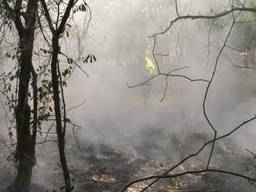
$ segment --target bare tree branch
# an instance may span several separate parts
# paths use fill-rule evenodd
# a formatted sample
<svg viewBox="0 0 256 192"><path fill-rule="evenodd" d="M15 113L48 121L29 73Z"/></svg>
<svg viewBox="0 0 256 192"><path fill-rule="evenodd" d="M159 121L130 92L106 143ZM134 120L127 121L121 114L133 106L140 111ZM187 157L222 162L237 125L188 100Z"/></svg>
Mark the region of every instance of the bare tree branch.
<svg viewBox="0 0 256 192"><path fill-rule="evenodd" d="M256 120L256 116L254 116L241 123L229 132L221 136L217 137L216 138L205 143L195 152L189 155L176 164L166 171L161 175L162 177L166 176L171 172L181 165L185 162L198 155L209 145L212 144L212 143L223 139L226 138L234 133L240 129L244 126L250 123L255 120ZM158 177L144 188L141 192L143 192L145 191L162 178ZM120 192L124 192L127 188L128 184L126 187L121 190L120 191Z"/></svg>
<svg viewBox="0 0 256 192"><path fill-rule="evenodd" d="M206 111L206 103L210 88L211 87L216 73L218 68L219 60L224 50L227 45L227 42L232 32L234 26L241 12L241 11L246 12L251 12L256 13L256 9L252 8L248 8L242 7L244 8L236 7L232 6L230 10L225 11L212 15L193 15L179 16L173 19L165 30L154 34L151 36L153 39L153 47L152 51L153 57L154 55L156 42L158 36L167 33L176 22L183 20L192 19L192 20L197 19L214 19L226 16L227 15L232 14L233 21L228 31L223 44L217 56L212 74L210 77L210 80L201 79L197 79L194 81L203 81L207 83L206 91L205 92L203 102L203 113L206 120L208 124L214 132L214 136L213 139L207 142L196 152L188 156L168 170L160 176L155 176L155 178L149 178L155 180L146 186L141 192L145 191L155 183L162 178L166 177L170 177L168 174L182 164L188 160L196 156L207 146L211 144L211 149L208 160L207 165L205 169L201 171L205 171L212 170L209 167L215 143L219 140L224 138L232 134L246 124L256 119L256 117L253 117L242 123L236 127L230 132L217 138L217 131L209 119L208 115ZM156 65L158 70L158 73L147 80L132 87L136 87L148 82L160 75L166 75L166 79L165 90L163 98L165 98L168 85L168 81L167 76L173 76L182 77L188 79L192 81L193 79L188 78L187 76L162 73L160 70L158 62L156 58L154 57ZM242 178L248 179L248 177L243 175ZM220 170L220 174L222 171L223 173L226 171ZM233 174L236 176L240 176L242 175ZM240 12L236 15L234 13L236 12ZM126 191L124 189L120 191ZM177 4L176 5L176 11L177 9Z"/></svg>
<svg viewBox="0 0 256 192"><path fill-rule="evenodd" d="M230 28L227 34L222 47L221 48L217 56L213 71L212 75L208 84L206 88L206 89L203 101L203 113L206 120L209 126L210 126L214 133L214 140L217 136L217 131L210 120L208 114L207 115L206 105L207 97L209 93L210 87L211 87L216 74L219 62L220 56L221 56L223 51L226 46L228 40L230 36L237 19L238 18L240 14L234 18ZM213 142L212 145L209 157L207 164L207 168L209 168L210 163L214 148L215 144L215 142Z"/></svg>
<svg viewBox="0 0 256 192"><path fill-rule="evenodd" d="M256 182L256 179L253 177L247 176L236 172L221 170L223 169L213 169L205 168L207 169L192 171L188 171L175 174L169 175L160 175L152 176L136 180L132 182L125 186L123 190L119 191L122 192L126 192L124 191L133 185L137 183L149 180L156 179L166 179L175 178L187 175L198 175L208 173L215 173L222 174L226 175L235 176L242 179L245 179L251 182ZM145 190L141 190L141 192L143 191Z"/></svg>

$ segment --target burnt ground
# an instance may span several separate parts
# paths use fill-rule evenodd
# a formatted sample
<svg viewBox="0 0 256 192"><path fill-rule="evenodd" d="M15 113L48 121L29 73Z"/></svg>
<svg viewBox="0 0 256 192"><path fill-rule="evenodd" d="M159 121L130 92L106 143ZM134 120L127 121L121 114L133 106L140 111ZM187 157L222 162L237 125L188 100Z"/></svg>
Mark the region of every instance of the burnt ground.
<svg viewBox="0 0 256 192"><path fill-rule="evenodd" d="M139 143L133 142L131 146L123 147L112 146L105 144L85 143L81 143L82 154L80 154L75 144L71 144L67 148L70 167L70 171L76 187L76 192L118 192L123 186L136 179L148 176L161 174L188 154L196 150L200 145L210 138L205 134L195 133L184 136L166 135L169 141L164 141L163 133L156 133L148 131L144 133L147 136ZM255 187L247 181L233 177L217 174L204 174L200 175L189 175L175 179L166 179L159 182L150 189L149 192L212 192L250 192L255 191ZM256 169L256 162L252 154L237 146L229 140L225 142L217 143L212 168L221 168L251 176L255 175ZM62 184L62 178L58 162L56 149L52 146L50 153L53 157L49 160L39 161L34 174L36 183L41 183L34 186L38 188L31 192L44 192L42 185L51 190L58 190ZM204 160L204 156L200 156L177 168L173 173L177 173L185 171L203 169L205 165ZM10 182L11 178L14 176L13 167L3 161L2 160L1 165L2 170L0 184L3 186ZM144 182L129 188L128 192L138 192L148 183ZM167 145L165 149L151 141L158 141L159 139ZM41 147L39 158L45 158L48 156ZM6 174L3 170L7 170Z"/></svg>
<svg viewBox="0 0 256 192"><path fill-rule="evenodd" d="M186 156L182 153L179 157L178 151L189 152L195 151L199 145L209 139L205 134L194 133L184 137L173 137L169 144L174 151L170 154L165 155L166 158L161 157L166 151L162 154L158 153L160 149L158 145L151 143L160 139L157 134L147 135L146 139L139 144L134 143L132 152L129 148L118 149L102 144L89 144L84 150L86 155L83 156L83 160L89 164L88 169L84 171L80 169L71 169L71 172L76 181L78 191L103 192L117 192L129 182L142 177L160 174ZM161 181L152 187L149 191L170 192L175 191L210 192L248 192L255 191L255 187L247 181L234 177L217 174L203 174L198 176L192 175L185 176L177 179L166 179ZM214 155L212 168L218 168L245 174L253 177L256 171L256 162L253 155L235 145L229 139L227 142L221 143L216 145L215 155ZM177 173L185 171L202 169L206 166L202 159L199 157L179 167L173 173ZM146 186L147 182L143 182L136 185L128 190L128 192L136 192ZM176 160L171 158L172 154L176 156ZM190 142L190 141L193 141L193 147Z"/></svg>

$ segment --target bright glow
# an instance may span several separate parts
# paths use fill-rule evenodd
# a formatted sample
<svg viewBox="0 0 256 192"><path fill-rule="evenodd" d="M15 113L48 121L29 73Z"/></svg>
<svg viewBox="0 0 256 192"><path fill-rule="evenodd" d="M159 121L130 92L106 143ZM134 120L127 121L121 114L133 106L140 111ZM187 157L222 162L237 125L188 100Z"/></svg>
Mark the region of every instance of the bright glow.
<svg viewBox="0 0 256 192"><path fill-rule="evenodd" d="M148 75L152 75L154 72L156 68L155 64L147 57L144 59L146 59L145 70Z"/></svg>

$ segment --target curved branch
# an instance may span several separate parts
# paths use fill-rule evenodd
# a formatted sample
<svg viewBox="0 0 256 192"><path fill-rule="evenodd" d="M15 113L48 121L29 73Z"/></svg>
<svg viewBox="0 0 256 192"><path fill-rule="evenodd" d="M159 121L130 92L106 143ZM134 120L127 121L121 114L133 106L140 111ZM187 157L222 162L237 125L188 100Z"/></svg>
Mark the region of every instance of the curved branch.
<svg viewBox="0 0 256 192"><path fill-rule="evenodd" d="M182 20L186 20L191 19L191 20L202 19L214 19L223 17L228 15L234 12L241 12L239 11L245 12L249 12L256 13L256 8L240 7L233 7L229 10L228 10L212 15L189 15L179 16L169 22L171 23L162 31L154 34L150 37L154 38L155 36L162 35L169 31L173 25L177 22Z"/></svg>
<svg viewBox="0 0 256 192"><path fill-rule="evenodd" d="M179 162L173 166L161 175L162 177L167 176L167 175L185 162L194 157L200 154L208 145L213 143L214 142L221 140L231 135L235 132L237 131L245 125L255 120L256 120L256 116L253 117L243 122L237 126L229 132L221 136L217 137L216 138L205 143L195 152L189 155ZM161 177L157 177L159 178L155 178L155 180L153 181L142 190L140 191L142 192L146 191L146 190L161 179ZM120 192L124 192L127 188L128 184L125 189L124 187Z"/></svg>
<svg viewBox="0 0 256 192"><path fill-rule="evenodd" d="M229 171L217 169L202 169L204 170L188 171L179 173L170 175L157 175L144 178L136 180L132 182L125 186L123 190L119 191L122 192L126 192L124 191L133 185L137 183L149 180L156 179L166 179L175 178L187 175L197 175L205 173L217 173L226 175L235 176L240 178L245 179L251 182L256 182L256 179L253 177L248 176L240 174L240 173Z"/></svg>
<svg viewBox="0 0 256 192"><path fill-rule="evenodd" d="M209 91L215 77L219 63L219 60L226 46L228 40L232 32L237 19L238 18L240 14L234 18L232 23L227 34L223 44L217 56L214 67L212 74L212 75L208 84L206 88L206 89L203 101L203 114L209 126L210 126L214 133L214 140L217 136L217 131L210 120L206 110L206 105L207 97L209 93ZM213 141L210 153L207 164L207 168L209 167L215 144Z"/></svg>

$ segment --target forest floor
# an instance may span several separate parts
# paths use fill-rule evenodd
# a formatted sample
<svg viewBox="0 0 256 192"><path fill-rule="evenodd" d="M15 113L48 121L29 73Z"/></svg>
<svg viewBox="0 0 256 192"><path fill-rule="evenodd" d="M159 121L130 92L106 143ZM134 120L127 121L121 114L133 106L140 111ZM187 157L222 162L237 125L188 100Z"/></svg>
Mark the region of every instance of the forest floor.
<svg viewBox="0 0 256 192"><path fill-rule="evenodd" d="M159 146L153 144L152 140L160 139L154 134L139 144L132 146L121 146L118 148L103 144L87 143L81 143L81 150L80 152L75 144L69 145L67 149L70 166L70 171L76 187L76 192L117 192L130 182L136 179L154 175L159 175L164 172L185 157L185 151L194 151L198 145L208 138L205 134L195 133L185 137L174 137L170 138L171 151L167 154L166 150L159 154ZM233 177L215 174L204 174L200 175L189 175L175 179L168 179L162 180L147 191L151 192L242 192L250 192L255 191L255 187L247 181ZM212 168L221 168L251 176L256 173L256 163L255 158L252 154L237 146L229 142L218 144L217 143ZM42 185L51 190L59 190L55 188L62 185L62 177L56 148L52 145L51 149L40 146L40 151L38 151L38 163L34 171L34 182L41 184L36 186L38 188L31 192L43 192ZM15 170L11 163L5 161L7 153L1 153L1 163L0 186L6 186L14 176ZM204 169L204 155L190 161L179 167L172 173L177 173L192 170ZM126 192L138 192L146 186L148 182L143 182L130 187ZM52 158L45 160L48 154L51 154ZM184 151L178 155L177 151ZM161 156L165 153L166 157L159 157ZM193 141L193 147L190 146Z"/></svg>

